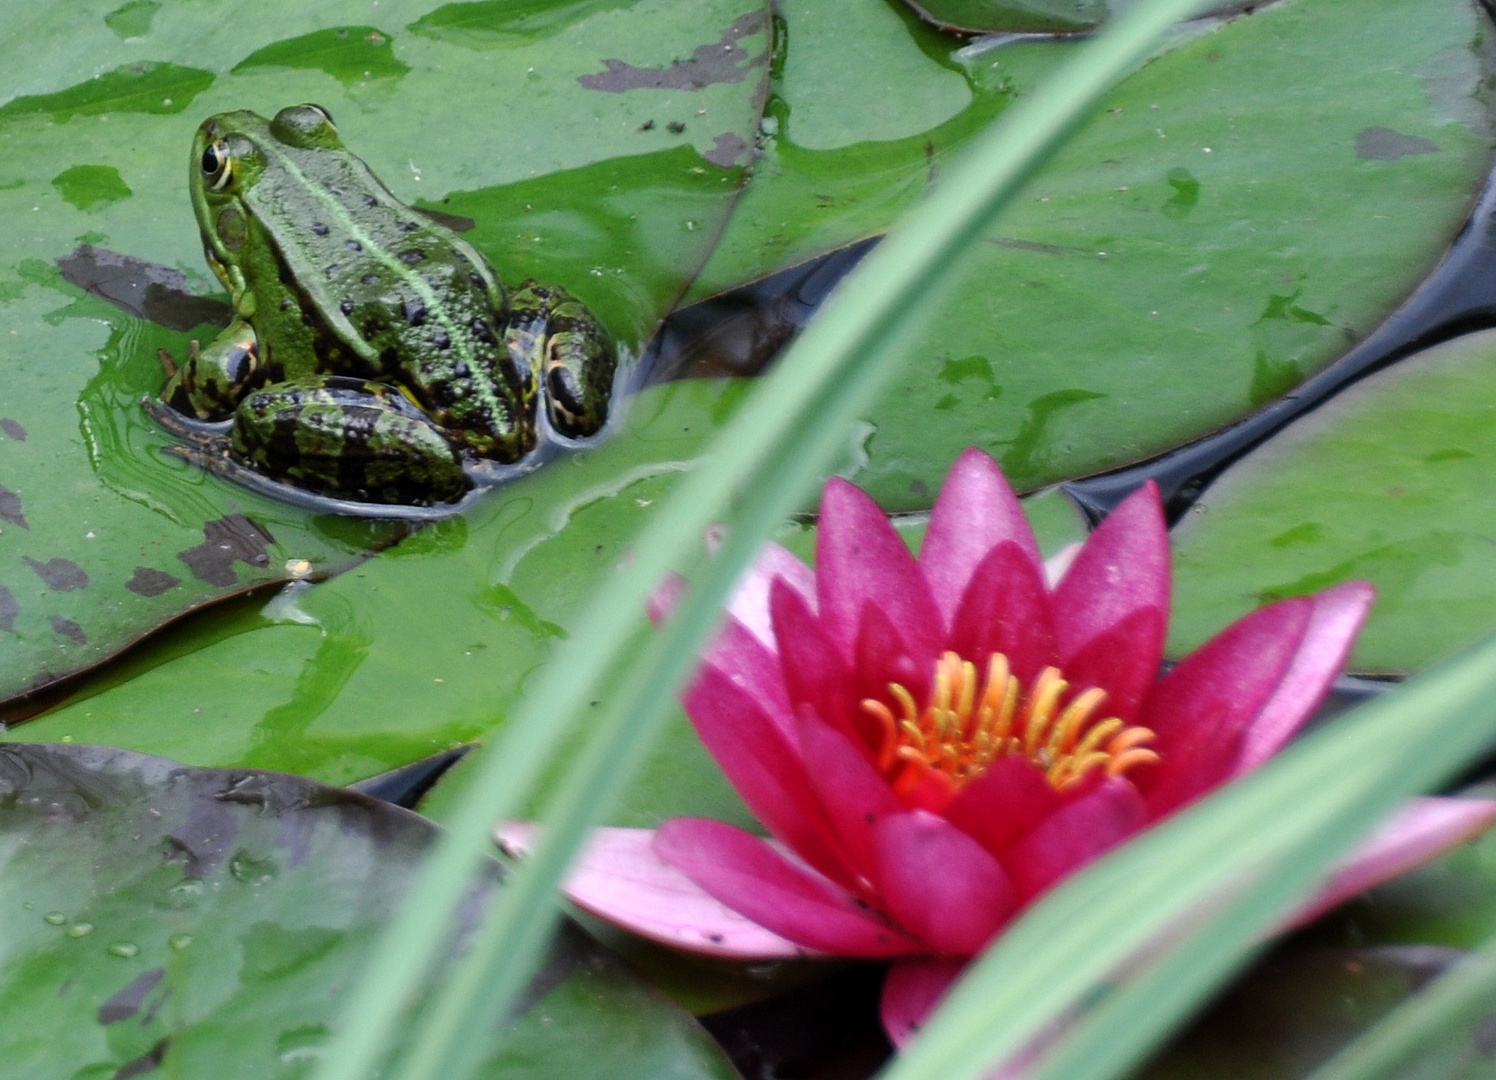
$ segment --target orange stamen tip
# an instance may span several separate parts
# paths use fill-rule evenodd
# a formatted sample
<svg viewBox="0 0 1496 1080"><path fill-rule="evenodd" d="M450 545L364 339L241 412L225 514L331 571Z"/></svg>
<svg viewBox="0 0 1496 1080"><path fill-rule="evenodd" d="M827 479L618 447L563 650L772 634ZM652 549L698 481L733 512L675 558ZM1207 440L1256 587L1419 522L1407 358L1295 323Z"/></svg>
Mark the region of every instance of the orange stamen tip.
<svg viewBox="0 0 1496 1080"><path fill-rule="evenodd" d="M887 700L865 699L860 708L877 722L877 765L903 799L918 801L931 791L944 790L953 794L1004 756L1020 756L1043 770L1053 788L1064 791L1100 770L1115 777L1136 766L1159 761L1159 754L1146 746L1156 738L1150 729L1128 726L1120 719L1100 712L1108 692L1093 686L1067 698L1069 684L1056 666L1042 668L1026 692L1002 653L991 653L980 666L948 650L935 661L928 699L922 707L903 684L889 683Z"/></svg>

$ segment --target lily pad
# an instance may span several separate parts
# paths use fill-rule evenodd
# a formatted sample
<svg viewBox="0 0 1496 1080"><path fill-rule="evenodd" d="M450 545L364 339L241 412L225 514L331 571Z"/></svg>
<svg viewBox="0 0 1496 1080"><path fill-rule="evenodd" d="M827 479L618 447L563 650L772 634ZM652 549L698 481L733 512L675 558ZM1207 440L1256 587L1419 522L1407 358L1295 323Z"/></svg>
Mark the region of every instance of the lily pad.
<svg viewBox="0 0 1496 1080"><path fill-rule="evenodd" d="M8 386L0 443L0 634L10 641L0 660L0 701L26 695L100 661L187 610L266 583L336 572L403 535L404 528L354 523L266 499L161 454L172 441L139 408L163 383L159 351L184 356L190 339L210 339L228 317L205 266L184 180L192 132L211 113L247 107L269 114L293 101L316 100L336 115L343 138L402 199L446 214L512 283L532 274L571 289L599 313L628 361L635 357L703 259L741 183L767 71L768 12L750 0L709 0L684 14L656 0L601 5L585 0L544 6L569 26L567 36L511 40L501 61L464 43L409 30L440 5L386 2L372 26L366 3L320 4L315 15L290 4L273 19L250 19L226 0L191 5L41 4L26 32L0 41L0 326L0 356ZM709 70L684 60L709 47L720 54Z"/></svg>
<svg viewBox="0 0 1496 1080"><path fill-rule="evenodd" d="M1363 339L1424 277L1459 229L1490 165L1491 119L1483 88L1492 68L1487 15L1466 0L1378 0L1351 8L1321 0L1282 0L1246 15L1193 26L1112 93L1099 112L1033 180L976 252L967 257L889 389L868 412L867 465L853 477L891 510L923 508L961 448L976 444L997 456L1015 484L1031 488L1144 460L1226 425L1289 390ZM942 174L942 164L1012 100L1028 93L1075 46L1029 38L955 42L872 3L852 6L864 50L851 56L840 25L853 17L809 4L786 8L786 52L766 114L763 160L692 295L707 295L879 232ZM889 100L910 126L882 129L864 100ZM929 55L919 78L885 86L883 70Z"/></svg>
<svg viewBox="0 0 1496 1080"><path fill-rule="evenodd" d="M969 257L888 391L869 413L868 465L853 477L890 509L924 505L951 461L969 443L993 452L1017 487L1030 487L1110 469L1159 454L1240 418L1327 365L1367 334L1429 271L1460 227L1487 169L1492 142L1484 89L1492 67L1486 16L1462 0L1377 0L1351 8L1315 0L1285 0L1183 38L1113 91L1094 120L1041 171L975 254ZM1010 62L1000 46L972 59L1000 78Z"/></svg>
<svg viewBox="0 0 1496 1080"><path fill-rule="evenodd" d="M945 30L963 33L1077 33L1095 29L1127 5L1116 0L903 0L924 20ZM1199 13L1197 19L1222 11L1236 11L1250 6L1242 0L1229 0Z"/></svg>
<svg viewBox="0 0 1496 1080"><path fill-rule="evenodd" d="M0 1052L9 1069L37 1080L142 1075L231 1075L242 1079L303 1076L319 1056L343 992L409 884L437 830L423 818L362 796L274 773L189 769L164 760L107 748L28 746L0 748L0 895L9 914L0 967L0 997L10 1021L0 1033ZM702 1030L574 929L559 935L519 1014L496 1031L474 1034L488 1042L479 1075L491 1078L659 1077L725 1079L735 1074Z"/></svg>
<svg viewBox="0 0 1496 1080"><path fill-rule="evenodd" d="M639 396L617 438L590 452L520 480L462 518L425 531L332 581L295 588L264 611L247 610L195 641L174 638L176 656L146 670L133 666L94 681L74 701L5 733L8 739L93 742L105 740L199 764L268 766L344 784L487 735L511 713L532 675L585 609L600 577L627 557L627 545L746 391L747 382L691 380L649 389ZM678 716L614 819L621 824L655 824L664 817L691 813L739 820L744 811L682 716ZM1055 491L1027 501L1046 550L1051 551L1085 534L1081 518L1064 496ZM791 525L780 539L807 558L816 538L812 526ZM918 516L902 520L909 539L917 544L925 522Z"/></svg>
<svg viewBox="0 0 1496 1080"><path fill-rule="evenodd" d="M1491 495L1496 483L1496 332L1484 331L1441 344L1363 380L1294 424L1223 474L1175 529L1176 607L1170 651L1183 653L1207 636L1211 627L1268 600L1315 591L1336 581L1362 577L1377 585L1378 598L1351 660L1356 670L1393 673L1419 670L1490 633L1496 625L1496 555L1491 548Z"/></svg>

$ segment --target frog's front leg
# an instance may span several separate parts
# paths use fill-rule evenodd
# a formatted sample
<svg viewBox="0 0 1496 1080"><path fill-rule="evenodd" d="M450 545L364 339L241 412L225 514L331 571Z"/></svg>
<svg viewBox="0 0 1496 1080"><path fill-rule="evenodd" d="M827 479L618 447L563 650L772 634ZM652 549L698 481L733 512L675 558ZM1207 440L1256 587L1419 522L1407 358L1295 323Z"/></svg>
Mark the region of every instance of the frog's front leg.
<svg viewBox="0 0 1496 1080"><path fill-rule="evenodd" d="M527 281L510 295L510 310L505 343L516 366L536 374L551 425L559 434L575 438L589 436L601 430L607 418L617 357L612 341L593 314L568 291Z"/></svg>
<svg viewBox="0 0 1496 1080"><path fill-rule="evenodd" d="M196 340L191 341L187 360L170 373L160 397L165 403L183 415L206 421L222 420L231 415L244 395L263 381L263 368L256 333L247 321L237 318L204 348L200 349ZM170 358L163 352L163 362Z"/></svg>
<svg viewBox="0 0 1496 1080"><path fill-rule="evenodd" d="M265 387L246 396L235 411L231 440L231 456L260 473L320 495L364 502L424 506L455 501L465 494L470 485L458 457L440 428L395 387L386 384L339 376L312 376Z"/></svg>

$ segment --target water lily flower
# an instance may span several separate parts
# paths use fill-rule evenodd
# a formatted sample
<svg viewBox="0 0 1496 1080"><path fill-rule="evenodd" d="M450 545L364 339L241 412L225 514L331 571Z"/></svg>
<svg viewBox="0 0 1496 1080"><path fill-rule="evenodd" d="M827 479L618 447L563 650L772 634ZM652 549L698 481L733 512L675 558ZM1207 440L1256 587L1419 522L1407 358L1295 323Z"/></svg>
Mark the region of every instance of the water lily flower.
<svg viewBox="0 0 1496 1080"><path fill-rule="evenodd" d="M1275 753L1307 719L1339 672L1374 595L1370 584L1353 582L1251 612L1160 677L1170 598L1169 548L1159 495L1151 484L1127 499L1096 530L1052 584L1024 513L994 461L971 449L950 470L917 559L872 500L849 483L833 478L823 492L814 572L782 548L770 547L740 590L683 703L701 739L772 839L706 819L672 819L655 831L602 829L567 888L581 907L657 940L703 952L758 958L813 953L893 960L883 999L883 1022L897 1043L908 1037L966 961L1037 897L1077 868ZM1496 802L1428 798L1414 802L1338 873L1316 911L1466 838L1496 819ZM522 848L528 835L512 826L506 840Z"/></svg>

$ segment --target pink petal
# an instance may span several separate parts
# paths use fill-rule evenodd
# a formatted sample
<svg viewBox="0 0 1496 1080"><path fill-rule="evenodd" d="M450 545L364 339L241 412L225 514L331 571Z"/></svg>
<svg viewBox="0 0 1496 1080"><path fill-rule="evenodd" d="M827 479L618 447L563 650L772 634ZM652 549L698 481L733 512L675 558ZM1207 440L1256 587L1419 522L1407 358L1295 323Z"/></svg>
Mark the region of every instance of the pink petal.
<svg viewBox="0 0 1496 1080"><path fill-rule="evenodd" d="M1350 854L1316 896L1295 914L1290 925L1302 925L1342 902L1382 882L1413 869L1452 848L1479 835L1496 822L1496 800L1426 797L1413 799L1398 809L1383 825Z"/></svg>
<svg viewBox="0 0 1496 1080"><path fill-rule="evenodd" d="M785 686L779 657L735 618L729 617L715 639L703 652L703 664L714 669L753 700L793 743L796 736L792 721L793 711Z"/></svg>
<svg viewBox="0 0 1496 1080"><path fill-rule="evenodd" d="M1157 487L1151 481L1121 503L1091 535L1054 591L1053 600L1061 668L1068 671L1068 659L1094 638L1103 634L1138 609L1155 608L1166 620L1169 609L1170 570L1167 536Z"/></svg>
<svg viewBox="0 0 1496 1080"><path fill-rule="evenodd" d="M1013 674L1028 686L1043 667L1056 661L1056 639L1050 601L1039 566L1019 545L1005 541L991 549L973 571L953 619L950 641L953 650L983 668L992 652L1007 656Z"/></svg>
<svg viewBox="0 0 1496 1080"><path fill-rule="evenodd" d="M997 760L981 775L964 787L947 808L945 815L952 824L974 838L990 853L1000 857L1017 841L1029 833L1061 806L1062 798L1045 778L1041 770L1024 758L1010 756Z"/></svg>
<svg viewBox="0 0 1496 1080"><path fill-rule="evenodd" d="M1155 732L1160 764L1139 779L1154 817L1164 815L1227 778L1238 757L1242 732L1279 687L1305 635L1313 605L1305 598L1293 598L1256 610L1236 622L1185 659L1154 687L1140 714L1139 723Z"/></svg>
<svg viewBox="0 0 1496 1080"><path fill-rule="evenodd" d="M965 967L966 960L914 957L895 960L885 979L880 1006L880 1015L885 1031L896 1048L903 1049L915 1036L940 1000Z"/></svg>
<svg viewBox="0 0 1496 1080"><path fill-rule="evenodd" d="M882 511L865 493L835 476L826 484L821 501L816 561L818 612L827 633L850 662L865 602L872 602L887 614L916 655L937 655L943 636L941 619L919 565Z"/></svg>
<svg viewBox="0 0 1496 1080"><path fill-rule="evenodd" d="M1376 593L1372 585L1353 580L1307 598L1314 605L1302 640L1278 688L1245 730L1234 775L1250 770L1272 756L1293 735L1323 699L1335 677L1340 673Z"/></svg>
<svg viewBox="0 0 1496 1080"><path fill-rule="evenodd" d="M879 856L876 884L889 912L911 933L936 952L965 957L980 951L1018 906L1015 889L1001 863L969 836L933 813L916 810L885 817L876 824L875 833Z"/></svg>
<svg viewBox="0 0 1496 1080"><path fill-rule="evenodd" d="M1107 631L1094 637L1067 659L1062 668L1064 676L1076 692L1093 687L1106 689L1107 697L1100 707L1099 717L1116 717L1130 723L1134 721L1143 702L1157 681L1163 646L1166 621L1163 612L1147 606L1133 611Z"/></svg>
<svg viewBox="0 0 1496 1080"><path fill-rule="evenodd" d="M1144 802L1129 781L1108 778L1051 815L1006 854L1003 859L1025 902L1081 866L1095 859L1143 827L1147 820Z"/></svg>
<svg viewBox="0 0 1496 1080"><path fill-rule="evenodd" d="M808 706L824 720L851 736L856 737L859 711L852 686L852 675L848 664L850 654L844 656L825 631L823 625L799 595L780 581L775 581L770 592L770 606L779 652L783 682L793 707Z"/></svg>
<svg viewBox="0 0 1496 1080"><path fill-rule="evenodd" d="M788 550L777 544L770 543L765 546L736 590L729 606L729 613L738 620L756 637L771 649L775 648L769 601L771 585L777 579L794 592L814 611L816 589L814 572Z"/></svg>
<svg viewBox="0 0 1496 1080"><path fill-rule="evenodd" d="M827 876L850 886L856 879L810 786L797 743L764 713L752 697L713 667L705 667L688 690L683 703L699 736L755 817L802 858Z"/></svg>
<svg viewBox="0 0 1496 1080"><path fill-rule="evenodd" d="M925 701L937 657L933 655L916 657L902 636L881 608L868 602L864 607L854 652L853 680L848 689L852 698L858 701L871 698L893 703L889 684L897 683L905 687L917 701ZM858 726L861 730L866 716L858 716ZM879 738L871 738L868 745L878 745Z"/></svg>
<svg viewBox="0 0 1496 1080"><path fill-rule="evenodd" d="M702 890L777 935L815 949L843 956L886 957L918 951L918 943L885 921L832 882L793 863L760 838L723 823L703 819L686 818L667 821L656 833L653 848L659 857L685 874Z"/></svg>
<svg viewBox="0 0 1496 1080"><path fill-rule="evenodd" d="M810 781L843 851L854 868L865 877L871 878L875 866L876 852L874 832L877 825L886 815L902 813L904 808L883 777L869 761L865 753L842 734L817 719L809 718L801 721L800 739Z"/></svg>
<svg viewBox="0 0 1496 1080"><path fill-rule="evenodd" d="M567 897L579 908L642 937L685 951L741 960L788 959L807 955L809 950L767 930L709 896L681 872L659 858L652 849L654 830L615 828L595 829L564 886ZM529 853L536 831L533 823L509 823L499 830L500 845L519 858Z"/></svg>
<svg viewBox="0 0 1496 1080"><path fill-rule="evenodd" d="M918 562L946 626L950 626L972 574L991 549L1002 543L1015 543L1032 566L1040 566L1041 556L1030 526L1018 500L997 464L986 453L971 447L963 452L949 471L935 503Z"/></svg>

